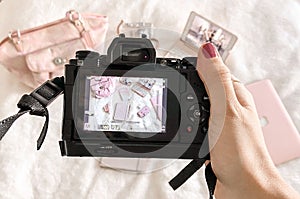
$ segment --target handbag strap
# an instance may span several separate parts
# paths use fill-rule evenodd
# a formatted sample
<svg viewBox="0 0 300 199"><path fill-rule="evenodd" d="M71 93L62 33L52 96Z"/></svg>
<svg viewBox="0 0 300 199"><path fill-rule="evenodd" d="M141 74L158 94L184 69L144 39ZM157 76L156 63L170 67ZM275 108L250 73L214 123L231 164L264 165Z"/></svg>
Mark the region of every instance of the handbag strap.
<svg viewBox="0 0 300 199"><path fill-rule="evenodd" d="M84 19L80 13L74 10L71 10L66 13L66 17L75 27L78 31L80 35L80 36L85 42L86 47L91 48L95 47L94 46L94 43L88 29L88 27ZM10 31L8 34L8 37L11 42L19 53L23 52L23 45L21 31L18 29L14 31Z"/></svg>
<svg viewBox="0 0 300 199"><path fill-rule="evenodd" d="M15 30L17 31L12 31L8 33L8 37L15 47L17 51L17 52L21 52L23 51L23 47L21 37L21 33L19 29Z"/></svg>
<svg viewBox="0 0 300 199"><path fill-rule="evenodd" d="M37 150L40 149L45 139L47 133L49 121L49 115L48 111L46 107L61 94L63 93L64 89L64 77L58 77L46 82L34 91L29 95L23 95L17 105L20 110L18 113L8 118L1 121L0 124L0 140L3 138L12 125L18 118L26 113L37 116L45 117L46 119L43 128L37 141Z"/></svg>

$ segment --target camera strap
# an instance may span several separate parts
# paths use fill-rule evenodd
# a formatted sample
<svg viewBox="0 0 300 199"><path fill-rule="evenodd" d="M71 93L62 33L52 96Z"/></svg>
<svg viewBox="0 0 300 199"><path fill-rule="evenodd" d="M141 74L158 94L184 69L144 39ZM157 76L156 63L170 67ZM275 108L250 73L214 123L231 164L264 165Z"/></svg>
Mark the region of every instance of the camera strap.
<svg viewBox="0 0 300 199"><path fill-rule="evenodd" d="M180 171L180 173L175 176L169 183L171 187L175 190L181 186L183 184L196 172L204 165L206 160L208 160L208 158L201 158L199 159L195 159L190 162L185 168ZM214 192L216 184L217 179L212 169L211 164L210 162L206 167L205 170L205 175L206 181L210 196L210 199L213 199Z"/></svg>
<svg viewBox="0 0 300 199"><path fill-rule="evenodd" d="M12 125L18 118L27 113L37 116L44 117L46 118L45 122L39 137L37 141L37 150L40 149L45 139L47 133L49 121L49 113L46 107L53 102L56 98L64 92L64 77L58 77L53 79L46 82L35 90L30 94L23 95L17 105L20 110L18 113L1 121L0 122L0 141L3 138ZM170 186L175 190L183 184L196 172L203 166L206 160L209 160L209 155L208 157L196 159L192 160L182 171L169 182ZM217 179L211 167L210 162L205 169L205 173L206 181L209 191L210 199L213 199L213 196Z"/></svg>
<svg viewBox="0 0 300 199"><path fill-rule="evenodd" d="M23 95L17 105L20 110L18 113L1 121L0 124L0 141L3 138L12 125L18 118L26 113L37 116L45 117L46 119L43 128L37 141L37 151L41 148L47 133L49 121L49 115L48 111L46 107L53 101L61 94L63 93L64 89L64 77L58 77L53 79L46 82L35 90L29 95Z"/></svg>

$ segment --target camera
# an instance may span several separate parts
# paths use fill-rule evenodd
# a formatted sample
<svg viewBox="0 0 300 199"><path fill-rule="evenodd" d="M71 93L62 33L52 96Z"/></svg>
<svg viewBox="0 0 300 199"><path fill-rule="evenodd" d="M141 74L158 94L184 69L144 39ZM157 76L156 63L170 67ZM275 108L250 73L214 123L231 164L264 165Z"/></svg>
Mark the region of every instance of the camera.
<svg viewBox="0 0 300 199"><path fill-rule="evenodd" d="M156 51L150 40L143 36L139 38L128 38L122 34L113 40L109 47L106 56L92 51L76 51L76 59L71 59L66 66L65 75L64 115L63 122L62 140L59 142L62 156L124 157L155 158L172 158L195 159L200 157L201 146L208 150L207 136L210 102L204 86L198 75L195 67L197 61L197 57L188 57L181 59L156 57Z"/></svg>

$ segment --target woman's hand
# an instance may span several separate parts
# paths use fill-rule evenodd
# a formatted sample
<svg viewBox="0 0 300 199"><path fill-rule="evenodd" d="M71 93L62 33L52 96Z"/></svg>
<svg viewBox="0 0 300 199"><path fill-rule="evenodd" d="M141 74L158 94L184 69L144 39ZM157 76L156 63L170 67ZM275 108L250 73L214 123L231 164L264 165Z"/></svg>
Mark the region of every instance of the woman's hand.
<svg viewBox="0 0 300 199"><path fill-rule="evenodd" d="M239 80L232 76L228 68L223 62L214 45L210 43L206 43L200 49L198 54L197 69L199 75L204 83L210 99L211 105L209 126L208 135L209 133L210 155L212 168L218 179L215 193L216 199L253 198L300 198L300 196L281 178L268 153L264 140L262 130L253 99L251 94Z"/></svg>

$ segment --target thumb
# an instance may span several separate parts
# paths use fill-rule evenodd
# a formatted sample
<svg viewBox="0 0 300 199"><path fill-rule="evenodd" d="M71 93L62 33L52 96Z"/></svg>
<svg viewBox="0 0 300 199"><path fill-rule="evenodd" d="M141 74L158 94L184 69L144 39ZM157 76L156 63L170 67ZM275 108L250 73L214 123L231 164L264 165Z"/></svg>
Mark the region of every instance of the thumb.
<svg viewBox="0 0 300 199"><path fill-rule="evenodd" d="M223 129L225 123L225 119L226 115L232 112L227 110L234 110L235 105L237 101L235 92L232 81L231 76L230 70L228 68L223 62L215 46L211 43L205 43L199 49L196 69L200 77L203 82L210 100L211 107L210 108L210 112L209 127L208 131L210 150L215 145Z"/></svg>
<svg viewBox="0 0 300 199"><path fill-rule="evenodd" d="M198 53L197 68L198 73L205 86L207 92L209 96L211 101L217 100L220 101L220 95L226 95L221 98L227 97L224 99L232 101L235 97L235 93L234 88L232 82L230 70L228 68L223 62L215 46L211 43L204 43L200 48Z"/></svg>

